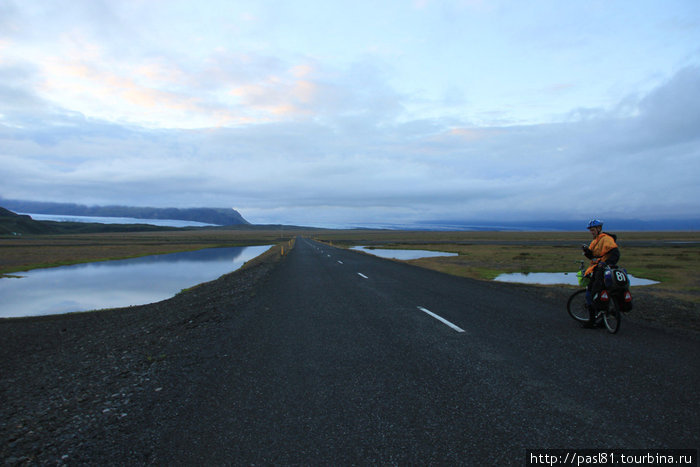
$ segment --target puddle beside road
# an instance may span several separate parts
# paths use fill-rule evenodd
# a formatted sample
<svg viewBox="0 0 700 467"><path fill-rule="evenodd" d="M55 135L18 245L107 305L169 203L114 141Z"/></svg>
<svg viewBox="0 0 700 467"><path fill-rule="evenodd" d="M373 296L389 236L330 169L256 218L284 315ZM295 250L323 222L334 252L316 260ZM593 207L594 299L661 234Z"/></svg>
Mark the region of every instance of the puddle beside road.
<svg viewBox="0 0 700 467"><path fill-rule="evenodd" d="M529 284L548 285L562 284L567 285L578 285L578 279L575 271L570 273L517 273L501 274L494 279L495 281L504 282ZM641 286L657 284L660 282L641 278L637 278L628 273L631 286Z"/></svg>
<svg viewBox="0 0 700 467"><path fill-rule="evenodd" d="M500 274L493 281L504 282L543 285L555 285L559 284L568 285L578 285L578 280L576 272L565 272L561 273L508 273ZM364 246L356 246L349 249L365 252L379 257L402 260L409 260L429 257L452 256L458 256L458 253L452 253L423 250L396 250L390 249L372 248ZM638 278L628 273L631 286L644 286L658 284L659 282L647 279Z"/></svg>
<svg viewBox="0 0 700 467"><path fill-rule="evenodd" d="M195 251L142 257L129 259L89 263L20 272L0 280L0 318L55 314L139 305L155 302L169 298L184 289L212 280L239 268L247 261L256 257L269 249L271 245L261 246L225 248L213 248Z"/></svg>
<svg viewBox="0 0 700 467"><path fill-rule="evenodd" d="M379 257L402 260L409 260L430 257L459 256L457 253L452 253L424 250L402 250L370 248L365 246L356 246L349 249L353 250L362 251Z"/></svg>

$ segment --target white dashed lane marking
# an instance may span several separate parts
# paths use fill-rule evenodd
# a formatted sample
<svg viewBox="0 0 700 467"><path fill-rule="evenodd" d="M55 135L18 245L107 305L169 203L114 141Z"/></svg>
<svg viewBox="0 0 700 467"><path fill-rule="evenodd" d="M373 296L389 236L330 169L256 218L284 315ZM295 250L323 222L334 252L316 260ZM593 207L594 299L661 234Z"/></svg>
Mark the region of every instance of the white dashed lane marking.
<svg viewBox="0 0 700 467"><path fill-rule="evenodd" d="M466 332L461 328L459 327L447 320L439 316L423 307L419 306L417 308L422 311L445 324L453 329L458 332Z"/></svg>
<svg viewBox="0 0 700 467"><path fill-rule="evenodd" d="M448 326L457 332L462 333L466 332L465 330L447 320L425 308L419 305L417 308L432 317L438 320L444 324ZM358 272L356 274L365 279L368 279L368 277L362 273ZM343 264L343 262L339 260L336 261L340 264Z"/></svg>

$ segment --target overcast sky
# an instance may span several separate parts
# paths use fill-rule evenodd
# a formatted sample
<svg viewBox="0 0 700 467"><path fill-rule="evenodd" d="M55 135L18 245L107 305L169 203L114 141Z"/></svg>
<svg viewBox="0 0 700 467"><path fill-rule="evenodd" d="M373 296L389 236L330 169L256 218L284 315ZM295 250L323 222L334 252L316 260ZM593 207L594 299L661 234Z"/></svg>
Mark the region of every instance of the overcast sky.
<svg viewBox="0 0 700 467"><path fill-rule="evenodd" d="M613 1L365 0L210 1L140 0L0 0L0 195L4 198L69 202L93 205L118 204L166 207L234 207L252 223L349 224L445 219L577 219L622 217L644 219L697 217L700 212L700 2L696 0Z"/></svg>

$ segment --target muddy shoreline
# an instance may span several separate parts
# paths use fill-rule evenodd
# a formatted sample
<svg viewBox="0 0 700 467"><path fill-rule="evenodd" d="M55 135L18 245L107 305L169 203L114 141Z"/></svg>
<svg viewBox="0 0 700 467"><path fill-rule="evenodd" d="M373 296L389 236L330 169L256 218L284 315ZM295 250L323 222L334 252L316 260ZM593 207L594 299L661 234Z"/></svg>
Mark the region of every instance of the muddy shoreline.
<svg viewBox="0 0 700 467"><path fill-rule="evenodd" d="M152 448L158 443L159 429L152 421L169 419L167 394L178 365L178 354L206 358L206 349L201 348L207 336L265 287L266 279L281 257L276 251L242 269L158 303L104 311L15 319L0 320L0 421L0 457L5 465L70 465L91 463L144 464L158 463ZM624 318L674 332L700 333L697 306L658 298L640 291L636 293L637 309ZM573 289L566 287L542 287L499 283L499 287L517 288L525 294L535 294L540 300L561 303L564 314L566 299Z"/></svg>

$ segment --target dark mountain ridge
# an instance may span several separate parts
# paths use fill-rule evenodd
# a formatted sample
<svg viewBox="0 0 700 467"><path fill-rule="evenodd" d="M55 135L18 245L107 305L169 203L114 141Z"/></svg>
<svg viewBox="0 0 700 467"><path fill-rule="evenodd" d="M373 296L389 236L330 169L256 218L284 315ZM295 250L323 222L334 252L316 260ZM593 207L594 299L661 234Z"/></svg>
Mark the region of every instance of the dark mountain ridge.
<svg viewBox="0 0 700 467"><path fill-rule="evenodd" d="M0 204L8 209L18 212L41 214L85 216L100 217L127 217L141 219L160 219L191 221L225 226L236 225L246 225L250 223L244 219L239 212L231 208L166 208L119 206L89 206L76 204L0 199Z"/></svg>
<svg viewBox="0 0 700 467"><path fill-rule="evenodd" d="M28 215L21 215L0 207L0 235L15 235L67 234L88 233L117 232L150 231L178 230L174 227L157 226L145 224L111 224L93 223L73 222L39 221L33 219Z"/></svg>

